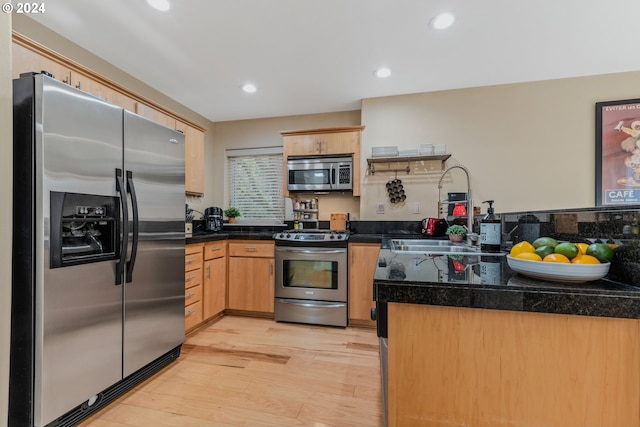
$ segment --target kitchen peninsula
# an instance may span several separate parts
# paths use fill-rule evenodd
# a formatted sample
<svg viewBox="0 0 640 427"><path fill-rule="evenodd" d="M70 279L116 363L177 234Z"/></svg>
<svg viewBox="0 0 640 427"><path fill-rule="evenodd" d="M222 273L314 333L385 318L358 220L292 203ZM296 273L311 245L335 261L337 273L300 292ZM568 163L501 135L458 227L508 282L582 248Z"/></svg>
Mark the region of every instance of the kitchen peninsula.
<svg viewBox="0 0 640 427"><path fill-rule="evenodd" d="M378 308L378 323L386 307L387 326L382 328L388 339L388 426L395 426L560 426L640 426L640 287L628 283L606 279L576 284L550 282L528 278L511 270L504 257L488 259L477 256L454 257L407 254L391 251L386 238L382 244L374 279L374 290Z"/></svg>

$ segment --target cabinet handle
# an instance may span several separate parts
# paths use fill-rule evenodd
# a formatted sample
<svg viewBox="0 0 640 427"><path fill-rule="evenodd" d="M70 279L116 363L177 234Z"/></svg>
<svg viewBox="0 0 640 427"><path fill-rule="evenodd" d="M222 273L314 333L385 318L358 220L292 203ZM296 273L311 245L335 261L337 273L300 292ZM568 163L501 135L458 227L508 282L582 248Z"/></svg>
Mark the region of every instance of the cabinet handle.
<svg viewBox="0 0 640 427"><path fill-rule="evenodd" d="M208 249L212 251L218 251L222 249L219 247L212 247Z"/></svg>
<svg viewBox="0 0 640 427"><path fill-rule="evenodd" d="M211 265L208 265L207 268L207 278L210 278L211 276Z"/></svg>
<svg viewBox="0 0 640 427"><path fill-rule="evenodd" d="M62 82L66 84L70 84L70 74L68 74Z"/></svg>
<svg viewBox="0 0 640 427"><path fill-rule="evenodd" d="M245 247L243 248L247 251L253 252L257 251L257 248L255 247Z"/></svg>
<svg viewBox="0 0 640 427"><path fill-rule="evenodd" d="M194 311L188 310L185 313L185 317L188 317L195 313Z"/></svg>
<svg viewBox="0 0 640 427"><path fill-rule="evenodd" d="M79 83L75 86L76 88L81 90L81 82L77 82Z"/></svg>
<svg viewBox="0 0 640 427"><path fill-rule="evenodd" d="M185 262L185 264L189 264L197 261L195 260L197 259L187 259Z"/></svg>
<svg viewBox="0 0 640 427"><path fill-rule="evenodd" d="M190 281L195 279L197 277L193 276L186 276L185 279L185 281Z"/></svg>
<svg viewBox="0 0 640 427"><path fill-rule="evenodd" d="M186 298L190 298L195 296L195 293L191 292L187 294L186 293Z"/></svg>
<svg viewBox="0 0 640 427"><path fill-rule="evenodd" d="M273 261L270 261L270 276L273 276L273 272L274 268Z"/></svg>

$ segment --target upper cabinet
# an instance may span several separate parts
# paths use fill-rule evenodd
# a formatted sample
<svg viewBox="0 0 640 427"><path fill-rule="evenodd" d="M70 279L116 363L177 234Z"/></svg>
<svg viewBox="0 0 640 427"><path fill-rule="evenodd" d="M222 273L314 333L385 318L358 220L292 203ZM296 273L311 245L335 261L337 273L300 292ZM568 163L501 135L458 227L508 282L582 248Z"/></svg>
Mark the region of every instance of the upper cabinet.
<svg viewBox="0 0 640 427"><path fill-rule="evenodd" d="M18 78L21 73L46 71L62 82L70 85L120 107L138 114L172 129L176 129L185 134L185 192L190 195L200 196L204 195L204 128L135 93L67 58L19 34L14 32L12 50L12 78Z"/></svg>
<svg viewBox="0 0 640 427"><path fill-rule="evenodd" d="M185 137L185 190L188 195L202 196L204 193L204 132L180 121L176 121L176 129L184 133Z"/></svg>
<svg viewBox="0 0 640 427"><path fill-rule="evenodd" d="M285 197L290 196L287 187L287 168L286 161L289 156L308 155L306 156L344 154L351 154L353 157L353 196L360 196L360 181L361 133L365 126L349 126L345 127L325 128L304 130L286 131L281 131L283 138L283 167L284 187L283 191Z"/></svg>

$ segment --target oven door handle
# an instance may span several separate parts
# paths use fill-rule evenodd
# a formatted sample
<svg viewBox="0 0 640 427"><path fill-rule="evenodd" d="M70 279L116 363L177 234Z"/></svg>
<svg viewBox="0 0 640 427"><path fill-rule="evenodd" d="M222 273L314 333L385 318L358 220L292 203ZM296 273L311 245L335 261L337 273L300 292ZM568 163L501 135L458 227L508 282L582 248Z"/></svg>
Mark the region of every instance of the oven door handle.
<svg viewBox="0 0 640 427"><path fill-rule="evenodd" d="M346 249L333 249L329 250L319 249L315 249L311 250L307 249L289 249L277 248L276 251L285 252L297 253L312 254L335 254L346 253Z"/></svg>
<svg viewBox="0 0 640 427"><path fill-rule="evenodd" d="M292 301L284 299L278 299L278 302L297 306L306 307L312 307L335 308L339 308L344 307L345 303L334 303L336 304L330 303L311 303L295 301Z"/></svg>

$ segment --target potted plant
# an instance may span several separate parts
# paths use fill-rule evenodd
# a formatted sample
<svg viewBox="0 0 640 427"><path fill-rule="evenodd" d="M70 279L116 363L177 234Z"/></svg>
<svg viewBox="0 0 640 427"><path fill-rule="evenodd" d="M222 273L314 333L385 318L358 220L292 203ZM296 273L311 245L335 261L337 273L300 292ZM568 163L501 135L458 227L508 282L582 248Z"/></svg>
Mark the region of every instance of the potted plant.
<svg viewBox="0 0 640 427"><path fill-rule="evenodd" d="M224 215L228 217L229 219L229 223L233 224L236 221L235 218L241 216L240 210L234 207L227 208L229 209L224 210Z"/></svg>
<svg viewBox="0 0 640 427"><path fill-rule="evenodd" d="M452 225L447 228L446 233L449 237L450 240L454 242L461 242L467 234L467 228L461 225Z"/></svg>

